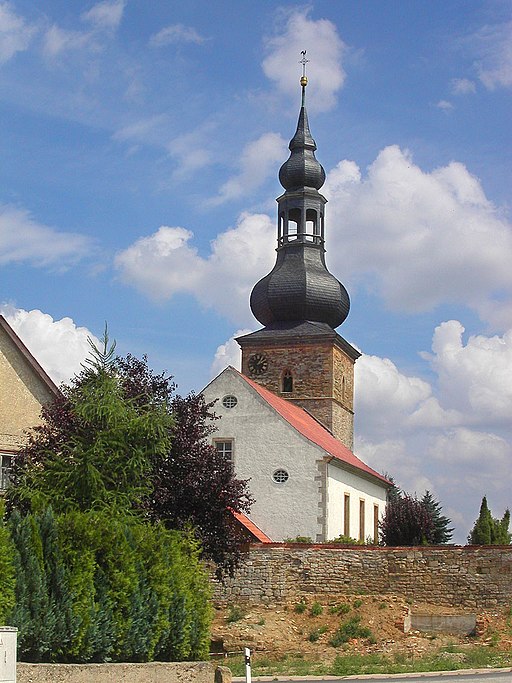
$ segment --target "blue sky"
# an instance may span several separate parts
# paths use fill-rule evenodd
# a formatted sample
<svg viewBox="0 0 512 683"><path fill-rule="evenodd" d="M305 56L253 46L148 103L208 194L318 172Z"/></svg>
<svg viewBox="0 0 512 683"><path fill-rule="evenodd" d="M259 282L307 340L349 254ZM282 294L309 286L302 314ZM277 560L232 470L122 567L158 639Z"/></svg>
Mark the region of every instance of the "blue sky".
<svg viewBox="0 0 512 683"><path fill-rule="evenodd" d="M495 516L511 505L512 445L512 263L510 119L512 76L512 21L509 1L401 2L362 1L297 3L112 0L97 3L78 0L0 0L0 309L57 382L72 375L86 351L86 334L100 335L106 320L121 353L147 354L152 367L173 373L182 393L201 389L227 362L237 363L233 334L258 327L247 306L251 286L271 269L275 255L275 198L282 192L276 176L295 128L300 102L300 51L307 48L309 82L307 95L310 123L327 176L327 261L330 269L346 286L353 302L350 317L337 331L364 352L356 368L356 452L375 468L392 474L405 489L422 494L427 487L437 495L457 527L457 541L464 541L485 493Z"/></svg>

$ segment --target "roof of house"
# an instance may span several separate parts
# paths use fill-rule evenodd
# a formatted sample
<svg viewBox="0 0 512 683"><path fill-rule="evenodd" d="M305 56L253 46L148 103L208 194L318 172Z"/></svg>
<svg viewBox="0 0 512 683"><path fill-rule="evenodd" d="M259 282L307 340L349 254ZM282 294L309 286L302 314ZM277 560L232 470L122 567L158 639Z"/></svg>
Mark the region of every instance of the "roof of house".
<svg viewBox="0 0 512 683"><path fill-rule="evenodd" d="M268 404L285 420L303 436L324 450L335 460L348 467L370 476L389 486L393 485L388 479L374 470L357 457L354 453L335 437L311 415L302 408L274 394L231 367L230 369L236 373L250 386L255 390L264 401Z"/></svg>
<svg viewBox="0 0 512 683"><path fill-rule="evenodd" d="M257 525L248 518L245 514L236 512L232 510L232 513L237 520L249 533L253 537L257 540L262 543L272 543L272 539L265 534Z"/></svg>
<svg viewBox="0 0 512 683"><path fill-rule="evenodd" d="M24 344L3 316L0 313L0 329L4 331L7 336L11 341L40 380L54 396L58 396L60 394L60 390Z"/></svg>

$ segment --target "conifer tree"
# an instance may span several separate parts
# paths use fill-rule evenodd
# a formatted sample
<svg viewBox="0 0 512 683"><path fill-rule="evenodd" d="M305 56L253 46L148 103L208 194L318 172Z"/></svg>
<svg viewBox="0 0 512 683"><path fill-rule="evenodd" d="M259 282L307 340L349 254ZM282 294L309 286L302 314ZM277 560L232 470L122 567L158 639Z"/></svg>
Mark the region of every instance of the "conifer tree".
<svg viewBox="0 0 512 683"><path fill-rule="evenodd" d="M3 499L0 498L0 580L1 584L0 595L0 626L9 623L9 617L14 606L15 602L15 588L16 584L15 561L15 549L8 529L4 522L4 513L5 505Z"/></svg>
<svg viewBox="0 0 512 683"><path fill-rule="evenodd" d="M468 537L468 543L472 545L507 545L511 543L512 536L509 532L510 514L510 510L506 510L502 519L493 518L487 502L486 496L484 496L481 503L479 516L475 524Z"/></svg>
<svg viewBox="0 0 512 683"><path fill-rule="evenodd" d="M422 505L431 513L434 525L434 530L431 543L435 545L446 544L451 540L454 529L448 526L451 522L449 518L441 514L442 507L438 500L437 502L430 492L427 489L421 501Z"/></svg>

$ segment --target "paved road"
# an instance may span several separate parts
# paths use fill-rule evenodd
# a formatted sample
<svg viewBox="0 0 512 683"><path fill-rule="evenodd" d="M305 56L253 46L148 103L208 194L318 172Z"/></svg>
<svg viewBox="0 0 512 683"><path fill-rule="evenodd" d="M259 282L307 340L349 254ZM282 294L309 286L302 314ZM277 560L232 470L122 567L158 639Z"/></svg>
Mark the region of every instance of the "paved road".
<svg viewBox="0 0 512 683"><path fill-rule="evenodd" d="M437 674L420 674L393 676L385 677L381 675L354 677L333 677L313 678L293 677L289 678L281 677L253 677L253 683L275 681L282 683L291 683L299 681L302 683L319 683L319 681L341 681L345 680L354 681L384 681L387 683L512 683L512 669L505 671L490 671L476 673L458 672L444 672ZM237 677L232 679L235 682L244 682L245 678Z"/></svg>

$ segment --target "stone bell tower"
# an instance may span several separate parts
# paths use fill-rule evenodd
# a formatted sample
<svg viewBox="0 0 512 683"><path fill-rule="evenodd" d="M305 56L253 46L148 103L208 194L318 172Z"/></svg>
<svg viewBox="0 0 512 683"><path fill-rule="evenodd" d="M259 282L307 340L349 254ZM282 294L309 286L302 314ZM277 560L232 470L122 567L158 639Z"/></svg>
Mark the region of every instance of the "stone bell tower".
<svg viewBox="0 0 512 683"><path fill-rule="evenodd" d="M345 288L327 269L325 262L325 198L319 191L325 180L324 169L315 157L316 144L310 132L305 103L307 79L304 71L301 79L302 101L296 132L289 145L290 155L280 169L279 180L285 191L278 199L277 256L273 270L256 284L252 291L250 303L253 314L264 327L260 330L237 339L242 351L242 373L276 394L306 409L349 448L353 449L353 419L354 363L361 354L334 330L347 318L350 306L349 296Z"/></svg>

